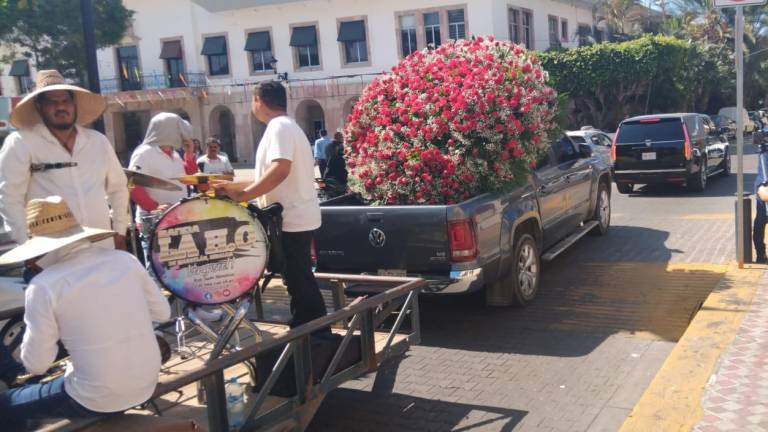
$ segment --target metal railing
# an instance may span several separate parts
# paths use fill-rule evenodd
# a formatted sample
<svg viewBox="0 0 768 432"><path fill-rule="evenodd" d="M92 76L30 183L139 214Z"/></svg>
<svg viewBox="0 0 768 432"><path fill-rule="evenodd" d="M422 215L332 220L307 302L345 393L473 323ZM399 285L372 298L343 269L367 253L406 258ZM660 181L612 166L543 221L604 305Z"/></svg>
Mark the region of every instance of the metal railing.
<svg viewBox="0 0 768 432"><path fill-rule="evenodd" d="M100 80L101 93L113 93L125 91L134 91L175 88L195 88L207 86L207 80L204 73L185 73L178 76L172 76L169 74L146 74L134 75L127 77L117 77Z"/></svg>

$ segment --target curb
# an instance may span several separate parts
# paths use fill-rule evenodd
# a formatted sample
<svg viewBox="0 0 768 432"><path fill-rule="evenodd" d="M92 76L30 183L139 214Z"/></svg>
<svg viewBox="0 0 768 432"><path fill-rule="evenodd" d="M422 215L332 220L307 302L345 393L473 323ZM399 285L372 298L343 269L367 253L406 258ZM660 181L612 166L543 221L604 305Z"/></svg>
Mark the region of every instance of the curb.
<svg viewBox="0 0 768 432"><path fill-rule="evenodd" d="M620 431L689 431L697 424L703 413L701 403L706 387L720 357L736 336L743 318L749 310L765 268L753 268L739 269L733 264L706 300L622 426Z"/></svg>

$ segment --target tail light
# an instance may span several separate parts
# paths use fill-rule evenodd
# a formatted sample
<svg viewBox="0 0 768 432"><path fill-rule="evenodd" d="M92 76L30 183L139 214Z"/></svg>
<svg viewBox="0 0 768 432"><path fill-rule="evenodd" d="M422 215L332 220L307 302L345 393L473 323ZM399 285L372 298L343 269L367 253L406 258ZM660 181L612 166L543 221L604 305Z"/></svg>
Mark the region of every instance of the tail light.
<svg viewBox="0 0 768 432"><path fill-rule="evenodd" d="M317 266L317 252L315 239L314 238L311 240L310 247L310 253L313 271Z"/></svg>
<svg viewBox="0 0 768 432"><path fill-rule="evenodd" d="M449 245L452 262L465 262L474 260L477 256L477 245L473 223L470 218L448 222L448 231Z"/></svg>
<svg viewBox="0 0 768 432"><path fill-rule="evenodd" d="M684 135L684 151L686 160L690 160L691 158L691 144L688 132L685 123L682 124Z"/></svg>
<svg viewBox="0 0 768 432"><path fill-rule="evenodd" d="M611 148L611 159L614 163L615 162L617 158L617 139L619 134L620 128L616 128L618 129L614 135Z"/></svg>

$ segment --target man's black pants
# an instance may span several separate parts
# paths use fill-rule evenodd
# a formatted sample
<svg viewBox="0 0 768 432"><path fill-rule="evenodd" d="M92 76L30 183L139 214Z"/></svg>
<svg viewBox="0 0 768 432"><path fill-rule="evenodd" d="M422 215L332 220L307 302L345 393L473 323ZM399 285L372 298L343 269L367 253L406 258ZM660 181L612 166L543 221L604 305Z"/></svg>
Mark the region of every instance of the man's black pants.
<svg viewBox="0 0 768 432"><path fill-rule="evenodd" d="M292 328L326 315L327 313L326 307L313 273L311 257L311 243L313 236L313 231L305 231L301 232L282 232L282 244L286 262L284 271L282 275L288 291L291 297L290 307L293 317L290 324Z"/></svg>
<svg viewBox="0 0 768 432"><path fill-rule="evenodd" d="M766 246L764 240L766 223L767 219L766 202L761 201L760 199L756 197L756 216L754 221L753 234L753 242L756 252L757 258L763 259L766 255Z"/></svg>

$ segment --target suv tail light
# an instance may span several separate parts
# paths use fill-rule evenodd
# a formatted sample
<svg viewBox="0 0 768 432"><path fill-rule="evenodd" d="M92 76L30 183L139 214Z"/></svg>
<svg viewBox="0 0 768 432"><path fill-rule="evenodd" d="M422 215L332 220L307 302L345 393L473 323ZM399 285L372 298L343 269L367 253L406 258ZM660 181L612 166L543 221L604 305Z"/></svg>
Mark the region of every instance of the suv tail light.
<svg viewBox="0 0 768 432"><path fill-rule="evenodd" d="M465 262L474 260L477 256L477 245L473 223L470 218L448 222L448 231L449 245L452 262Z"/></svg>
<svg viewBox="0 0 768 432"><path fill-rule="evenodd" d="M311 241L310 247L310 251L312 266L313 270L316 269L317 265L317 252L315 239L313 238Z"/></svg>
<svg viewBox="0 0 768 432"><path fill-rule="evenodd" d="M683 130L684 134L684 152L686 160L690 160L691 158L691 144L688 132L685 123L682 123Z"/></svg>
<svg viewBox="0 0 768 432"><path fill-rule="evenodd" d="M614 135L611 148L611 158L612 162L615 162L617 158L617 139L620 131L620 127L619 127Z"/></svg>

